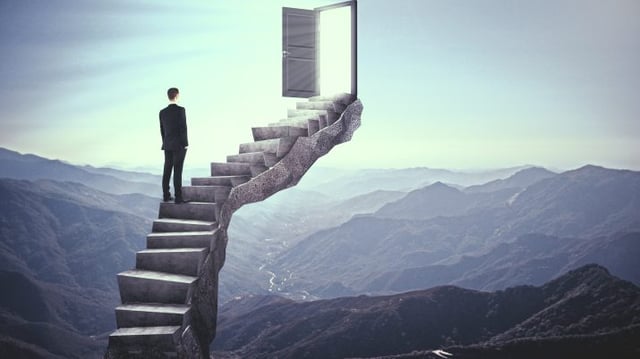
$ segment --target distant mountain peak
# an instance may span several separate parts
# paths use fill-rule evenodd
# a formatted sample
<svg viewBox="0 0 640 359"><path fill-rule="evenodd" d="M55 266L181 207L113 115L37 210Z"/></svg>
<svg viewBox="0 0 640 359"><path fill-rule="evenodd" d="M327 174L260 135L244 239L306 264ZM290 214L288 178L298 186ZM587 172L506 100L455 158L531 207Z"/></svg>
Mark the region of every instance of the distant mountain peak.
<svg viewBox="0 0 640 359"><path fill-rule="evenodd" d="M566 171L565 173L570 174L590 174L605 173L611 171L615 171L615 170L595 165L590 164L583 166L573 170Z"/></svg>
<svg viewBox="0 0 640 359"><path fill-rule="evenodd" d="M519 188L523 189L542 180L555 176L557 174L542 167L535 166L531 166L520 170L505 179L499 179L480 185L471 186L466 188L465 192L469 193L478 192L490 192L513 188Z"/></svg>
<svg viewBox="0 0 640 359"><path fill-rule="evenodd" d="M459 192L457 189L440 181L437 181L426 187L424 188L427 189L435 189L448 190L452 191Z"/></svg>
<svg viewBox="0 0 640 359"><path fill-rule="evenodd" d="M606 168L602 166L595 165L589 164L586 165L579 168L577 169L580 170L605 170Z"/></svg>
<svg viewBox="0 0 640 359"><path fill-rule="evenodd" d="M543 173L548 174L555 174L554 172L550 171L543 167L537 166L532 166L521 170L513 174L511 177L520 176L524 174L530 175L531 174Z"/></svg>
<svg viewBox="0 0 640 359"><path fill-rule="evenodd" d="M594 263L590 263L570 271L558 278L561 279L583 278L588 277L598 277L602 276L613 277L607 268L601 265Z"/></svg>
<svg viewBox="0 0 640 359"><path fill-rule="evenodd" d="M559 174L565 178L583 180L591 181L596 180L608 181L614 178L621 178L617 175L621 175L625 176L630 174L633 175L640 174L640 172L624 169L614 169L590 164L571 170Z"/></svg>

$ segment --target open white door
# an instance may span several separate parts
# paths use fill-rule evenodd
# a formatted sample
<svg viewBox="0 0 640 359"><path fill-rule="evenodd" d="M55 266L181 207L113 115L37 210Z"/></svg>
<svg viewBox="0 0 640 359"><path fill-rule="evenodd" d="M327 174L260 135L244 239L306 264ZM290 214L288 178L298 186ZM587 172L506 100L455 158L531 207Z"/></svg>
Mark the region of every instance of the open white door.
<svg viewBox="0 0 640 359"><path fill-rule="evenodd" d="M357 96L357 2L352 0L326 6L310 10L305 9L283 8L283 58L282 62L283 72L283 80L282 91L284 97L301 97L306 98L316 95L333 95L337 93L347 92Z"/></svg>

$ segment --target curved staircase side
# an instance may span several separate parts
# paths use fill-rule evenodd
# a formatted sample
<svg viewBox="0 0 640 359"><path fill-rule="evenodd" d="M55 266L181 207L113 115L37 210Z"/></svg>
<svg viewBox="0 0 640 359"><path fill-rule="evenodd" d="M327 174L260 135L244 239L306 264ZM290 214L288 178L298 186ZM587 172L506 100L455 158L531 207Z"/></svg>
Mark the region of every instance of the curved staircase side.
<svg viewBox="0 0 640 359"><path fill-rule="evenodd" d="M218 274L224 265L228 240L228 229L233 213L246 204L262 201L281 190L295 186L317 159L329 152L335 145L349 141L360 124L363 107L361 101L347 93L330 97L317 97L298 103L295 110L289 110L287 118L266 127L252 128L255 142L240 145L239 154L227 156L227 163L211 163L211 177L192 178L192 186L183 187L185 197L198 200L186 205L160 204L159 217L147 239L147 249L136 253L136 269L117 274L122 304L116 308L117 330L110 335L105 359L164 358L209 358L209 344L215 338L218 301Z"/></svg>

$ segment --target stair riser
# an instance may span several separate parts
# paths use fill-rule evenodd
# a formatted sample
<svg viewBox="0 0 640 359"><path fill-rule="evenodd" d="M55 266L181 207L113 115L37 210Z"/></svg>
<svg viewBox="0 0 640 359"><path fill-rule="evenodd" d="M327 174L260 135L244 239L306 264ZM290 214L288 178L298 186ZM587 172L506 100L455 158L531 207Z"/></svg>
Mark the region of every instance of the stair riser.
<svg viewBox="0 0 640 359"><path fill-rule="evenodd" d="M275 139L273 140L269 140L257 142L248 143L240 144L239 147L239 153L244 154L242 153L259 152L276 153L278 150L279 140Z"/></svg>
<svg viewBox="0 0 640 359"><path fill-rule="evenodd" d="M118 275L118 283L120 291L121 301L123 304L134 303L152 303L175 304L187 304L187 298L190 298L190 293L192 289L190 284L164 281L124 276Z"/></svg>
<svg viewBox="0 0 640 359"><path fill-rule="evenodd" d="M323 115L326 116L327 122L328 124L332 124L339 118L339 114L332 110L289 110L288 115L289 118L300 116L312 116L316 118Z"/></svg>
<svg viewBox="0 0 640 359"><path fill-rule="evenodd" d="M207 245L205 250L195 253L188 252L166 253L152 253L138 252L136 255L136 269L164 272L167 273L180 274L193 276L197 276L200 268L208 251L209 246Z"/></svg>
<svg viewBox="0 0 640 359"><path fill-rule="evenodd" d="M211 231L218 227L216 222L210 225L200 224L171 223L154 222L152 228L152 232L181 232L204 231Z"/></svg>
<svg viewBox="0 0 640 359"><path fill-rule="evenodd" d="M283 137L276 140L268 140L244 144L240 144L240 153L255 152L275 153L278 158L282 158L291 148L297 139L299 137Z"/></svg>
<svg viewBox="0 0 640 359"><path fill-rule="evenodd" d="M211 176L224 176L251 175L250 165L246 163L211 163Z"/></svg>
<svg viewBox="0 0 640 359"><path fill-rule="evenodd" d="M292 121L295 122L295 121L304 122L308 121L310 119L317 119L318 117L318 115L317 114L314 114L310 115L290 116L288 116L288 118L280 120L280 122Z"/></svg>
<svg viewBox="0 0 640 359"><path fill-rule="evenodd" d="M289 110L288 114L290 118L302 115L309 116L313 115L315 119L319 119L320 116L326 116L327 124L332 124L339 118L339 114L332 110Z"/></svg>
<svg viewBox="0 0 640 359"><path fill-rule="evenodd" d="M228 197L231 187L213 187L215 188L208 187L186 186L182 188L183 199L187 201L222 203Z"/></svg>
<svg viewBox="0 0 640 359"><path fill-rule="evenodd" d="M326 115L328 111L326 110L305 110L289 109L287 113L287 117L290 118L302 116L307 116L310 118L315 118L322 114Z"/></svg>
<svg viewBox="0 0 640 359"><path fill-rule="evenodd" d="M160 203L159 218L165 218L188 219L206 221L216 221L216 216L217 208L215 203L185 203L181 204L167 203Z"/></svg>
<svg viewBox="0 0 640 359"><path fill-rule="evenodd" d="M227 162L236 163L247 163L251 165L260 165L264 166L265 162L264 153L259 152L257 153L247 153L236 155L231 155L227 156Z"/></svg>
<svg viewBox="0 0 640 359"><path fill-rule="evenodd" d="M252 128L252 130L254 141L258 141L293 136L291 137L308 136L308 131L303 128L290 126L284 126L280 127L264 127Z"/></svg>
<svg viewBox="0 0 640 359"><path fill-rule="evenodd" d="M188 325L190 321L190 311L185 315L177 313L162 313L125 310L116 309L116 320L117 328L130 327L168 326L175 326Z"/></svg>
<svg viewBox="0 0 640 359"><path fill-rule="evenodd" d="M202 235L186 236L182 235L170 236L155 236L151 235L147 237L147 248L150 249L175 248L209 248L214 237L213 235Z"/></svg>
<svg viewBox="0 0 640 359"><path fill-rule="evenodd" d="M125 336L109 336L109 348L117 348L132 351L141 351L146 349L153 348L163 351L171 352L176 351L176 346L179 336L179 331L173 334L153 335Z"/></svg>
<svg viewBox="0 0 640 359"><path fill-rule="evenodd" d="M306 132L308 136L308 120L311 118L304 118L306 119L294 120L287 120L289 119L282 120L276 123L271 123L270 122L269 127L279 127L286 126L300 129L301 130L306 131Z"/></svg>
<svg viewBox="0 0 640 359"><path fill-rule="evenodd" d="M212 177L192 178L191 183L195 186L213 185L228 186L236 186L244 183L250 180L252 176L247 175L243 176L223 177Z"/></svg>

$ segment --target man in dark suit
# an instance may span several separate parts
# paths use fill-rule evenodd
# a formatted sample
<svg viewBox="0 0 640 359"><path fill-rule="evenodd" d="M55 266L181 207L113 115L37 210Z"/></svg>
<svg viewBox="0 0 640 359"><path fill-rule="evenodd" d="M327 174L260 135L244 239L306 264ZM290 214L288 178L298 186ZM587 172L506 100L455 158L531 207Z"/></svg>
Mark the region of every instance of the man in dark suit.
<svg viewBox="0 0 640 359"><path fill-rule="evenodd" d="M167 107L161 110L159 114L161 135L162 137L162 148L165 154L164 169L162 181L163 193L163 200L166 202L172 200L169 184L172 170L173 168L173 178L175 198L175 203L184 203L182 196L182 174L184 161L188 145L186 119L185 108L177 105L179 94L178 88L170 88L167 93L170 103Z"/></svg>

